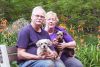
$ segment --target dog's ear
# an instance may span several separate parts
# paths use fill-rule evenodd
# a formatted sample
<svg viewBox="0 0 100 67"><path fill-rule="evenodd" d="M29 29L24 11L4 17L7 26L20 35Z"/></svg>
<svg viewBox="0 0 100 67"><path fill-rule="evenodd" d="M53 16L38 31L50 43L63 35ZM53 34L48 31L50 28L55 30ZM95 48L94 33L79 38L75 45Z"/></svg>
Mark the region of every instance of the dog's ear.
<svg viewBox="0 0 100 67"><path fill-rule="evenodd" d="M58 35L63 35L63 32L62 31L58 31L57 34Z"/></svg>
<svg viewBox="0 0 100 67"><path fill-rule="evenodd" d="M41 44L40 39L39 41L37 41L36 45L38 48Z"/></svg>
<svg viewBox="0 0 100 67"><path fill-rule="evenodd" d="M52 41L51 41L48 39L47 38L48 46L51 46L52 45Z"/></svg>
<svg viewBox="0 0 100 67"><path fill-rule="evenodd" d="M57 33L58 37L59 35L63 36L65 34L61 31L58 31Z"/></svg>

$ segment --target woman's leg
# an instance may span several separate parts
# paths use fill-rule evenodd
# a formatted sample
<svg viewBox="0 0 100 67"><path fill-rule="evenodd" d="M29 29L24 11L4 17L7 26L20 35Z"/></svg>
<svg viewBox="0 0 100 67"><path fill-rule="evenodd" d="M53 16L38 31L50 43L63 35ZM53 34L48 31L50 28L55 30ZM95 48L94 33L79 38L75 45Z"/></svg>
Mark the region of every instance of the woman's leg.
<svg viewBox="0 0 100 67"><path fill-rule="evenodd" d="M65 66L61 59L56 59L55 61L54 59L55 65L55 67L65 67Z"/></svg>
<svg viewBox="0 0 100 67"><path fill-rule="evenodd" d="M68 67L83 67L83 64L81 63L82 62L77 59L73 57L70 57L65 60L67 61L64 61L65 66Z"/></svg>
<svg viewBox="0 0 100 67"><path fill-rule="evenodd" d="M26 62L19 65L19 67L54 67L54 62L51 60L28 60L30 61L26 61Z"/></svg>

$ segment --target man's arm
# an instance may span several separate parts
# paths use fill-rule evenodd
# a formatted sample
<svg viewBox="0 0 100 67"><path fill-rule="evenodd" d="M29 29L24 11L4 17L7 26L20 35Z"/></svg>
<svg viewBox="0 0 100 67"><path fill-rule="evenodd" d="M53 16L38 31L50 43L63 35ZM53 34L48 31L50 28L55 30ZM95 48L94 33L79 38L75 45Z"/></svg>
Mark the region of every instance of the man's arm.
<svg viewBox="0 0 100 67"><path fill-rule="evenodd" d="M21 48L17 48L18 54L17 54L19 59L23 59L26 60L24 59L29 60L33 60L44 59L44 57L31 54L26 52L26 49Z"/></svg>

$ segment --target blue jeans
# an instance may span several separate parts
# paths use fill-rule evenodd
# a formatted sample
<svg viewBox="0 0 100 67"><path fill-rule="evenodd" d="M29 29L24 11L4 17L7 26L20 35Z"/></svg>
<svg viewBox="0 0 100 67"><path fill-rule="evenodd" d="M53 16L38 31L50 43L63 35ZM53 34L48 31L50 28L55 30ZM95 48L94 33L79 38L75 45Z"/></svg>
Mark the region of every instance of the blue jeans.
<svg viewBox="0 0 100 67"><path fill-rule="evenodd" d="M80 61L74 57L68 57L64 62L65 66L68 67L83 67L83 64L80 62L82 61Z"/></svg>
<svg viewBox="0 0 100 67"><path fill-rule="evenodd" d="M65 66L62 60L58 59L56 59L55 61L54 59L55 67L65 67Z"/></svg>
<svg viewBox="0 0 100 67"><path fill-rule="evenodd" d="M19 67L65 67L65 66L61 60L60 59L58 60L30 60L23 63L21 63L20 62Z"/></svg>

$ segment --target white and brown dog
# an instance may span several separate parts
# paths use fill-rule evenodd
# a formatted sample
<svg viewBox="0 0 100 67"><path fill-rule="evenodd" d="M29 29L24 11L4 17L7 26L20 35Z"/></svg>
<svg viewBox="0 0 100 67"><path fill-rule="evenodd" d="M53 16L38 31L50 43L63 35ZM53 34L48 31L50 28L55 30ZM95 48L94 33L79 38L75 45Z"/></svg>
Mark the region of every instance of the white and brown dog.
<svg viewBox="0 0 100 67"><path fill-rule="evenodd" d="M52 53L52 50L48 47L51 46L52 46L52 42L48 39L42 39L38 41L37 42L36 44L38 48L37 49L37 55L41 56L41 54L45 55L47 53Z"/></svg>

